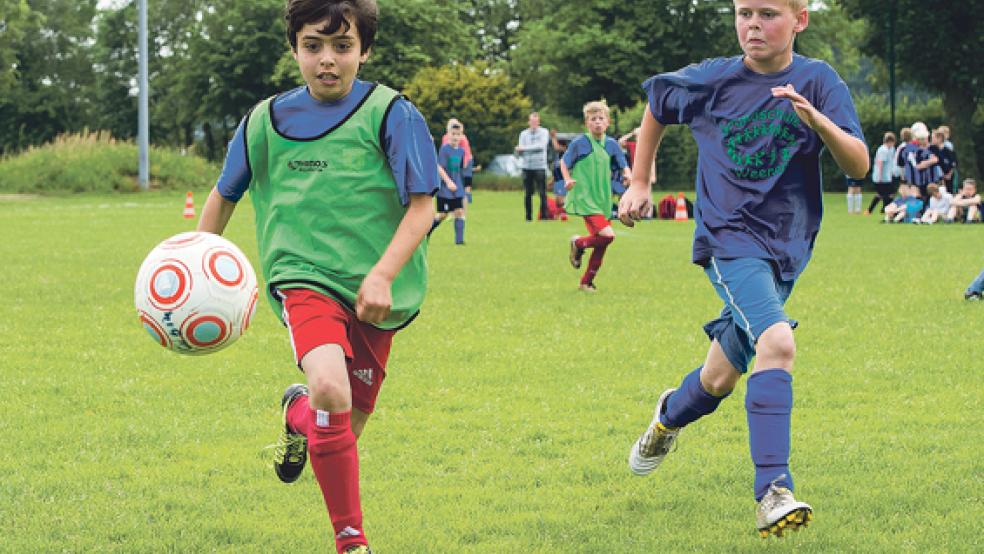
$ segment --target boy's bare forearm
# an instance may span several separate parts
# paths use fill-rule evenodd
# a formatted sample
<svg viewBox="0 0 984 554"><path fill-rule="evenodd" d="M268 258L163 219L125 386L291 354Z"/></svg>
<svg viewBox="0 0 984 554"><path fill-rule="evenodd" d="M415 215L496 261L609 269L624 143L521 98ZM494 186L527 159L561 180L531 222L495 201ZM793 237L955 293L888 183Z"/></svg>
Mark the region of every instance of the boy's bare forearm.
<svg viewBox="0 0 984 554"><path fill-rule="evenodd" d="M197 230L221 235L223 232L236 208L236 203L229 201L222 197L216 188L213 188L208 197L203 207L200 219L197 226Z"/></svg>
<svg viewBox="0 0 984 554"><path fill-rule="evenodd" d="M835 124L822 113L818 113L819 121L815 128L822 141L831 153L838 166L850 177L856 179L862 179L867 175L870 165L867 146L859 139L849 134Z"/></svg>
<svg viewBox="0 0 984 554"><path fill-rule="evenodd" d="M654 163L658 149L665 131L665 127L655 119L648 105L645 110L641 127L637 136L637 143L630 183L634 187L651 188L651 184L655 181L654 168Z"/></svg>
<svg viewBox="0 0 984 554"><path fill-rule="evenodd" d="M428 232L433 222L434 209L431 195L423 194L412 194L410 200L409 207L386 250L370 272L388 280L392 282L412 255Z"/></svg>
<svg viewBox="0 0 984 554"><path fill-rule="evenodd" d="M573 180L571 177L570 172L566 164L562 159L560 163L560 168L562 176L565 182L569 182Z"/></svg>

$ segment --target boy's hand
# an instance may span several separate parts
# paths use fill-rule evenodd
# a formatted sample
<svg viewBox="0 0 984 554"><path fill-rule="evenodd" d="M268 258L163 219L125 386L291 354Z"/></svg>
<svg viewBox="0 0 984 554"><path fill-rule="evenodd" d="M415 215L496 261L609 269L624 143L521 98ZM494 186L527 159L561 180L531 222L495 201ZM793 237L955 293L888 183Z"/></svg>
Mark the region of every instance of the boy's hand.
<svg viewBox="0 0 984 554"><path fill-rule="evenodd" d="M457 190L457 186L453 181L449 181L445 184L447 184L447 186L451 192L456 192Z"/></svg>
<svg viewBox="0 0 984 554"><path fill-rule="evenodd" d="M801 95L797 93L791 83L781 87L773 87L771 90L773 97L789 99L798 117L808 126L812 129L816 130L823 116L812 104Z"/></svg>
<svg viewBox="0 0 984 554"><path fill-rule="evenodd" d="M377 324L383 321L389 314L392 306L391 282L371 271L364 280L358 291L355 305L357 318L361 321L372 324Z"/></svg>
<svg viewBox="0 0 984 554"><path fill-rule="evenodd" d="M564 185L565 189L569 191L570 190L575 186L576 182L576 180L567 180Z"/></svg>
<svg viewBox="0 0 984 554"><path fill-rule="evenodd" d="M643 187L630 186L627 191L623 194L619 202L618 213L619 220L628 227L633 227L635 221L640 220L652 211L651 191Z"/></svg>

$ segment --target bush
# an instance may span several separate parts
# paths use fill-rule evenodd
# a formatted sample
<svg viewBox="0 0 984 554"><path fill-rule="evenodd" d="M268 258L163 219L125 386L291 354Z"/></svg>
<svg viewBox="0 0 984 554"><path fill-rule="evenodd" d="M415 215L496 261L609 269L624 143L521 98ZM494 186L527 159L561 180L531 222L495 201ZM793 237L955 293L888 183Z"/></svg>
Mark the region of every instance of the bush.
<svg viewBox="0 0 984 554"><path fill-rule="evenodd" d="M0 192L27 194L62 194L86 192L138 192L138 147L133 143L114 139L105 131L60 136L50 143L31 148L16 155L0 159ZM203 159L171 149L151 147L150 152L150 188L166 190L190 190L211 187L220 173L220 167Z"/></svg>
<svg viewBox="0 0 984 554"><path fill-rule="evenodd" d="M511 80L508 75L490 68L482 63L473 66L453 65L436 68L428 67L421 69L403 91L423 114L434 137L438 140L445 134L445 127L449 118L454 117L462 122L477 164L486 164L497 154L512 152L522 129L526 127L530 110L530 100L522 94L520 84Z"/></svg>

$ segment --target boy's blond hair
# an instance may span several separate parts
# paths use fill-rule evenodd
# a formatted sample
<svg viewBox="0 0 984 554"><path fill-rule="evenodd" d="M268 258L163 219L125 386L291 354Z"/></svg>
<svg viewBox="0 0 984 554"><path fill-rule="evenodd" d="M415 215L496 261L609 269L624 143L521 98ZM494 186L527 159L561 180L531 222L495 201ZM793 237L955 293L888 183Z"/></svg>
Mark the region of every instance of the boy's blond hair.
<svg viewBox="0 0 984 554"><path fill-rule="evenodd" d="M583 114L586 119L589 115L601 112L607 117L610 117L610 110L607 104L603 101L593 101L586 103L583 107Z"/></svg>
<svg viewBox="0 0 984 554"><path fill-rule="evenodd" d="M786 0L788 5L794 13L798 13L799 11L808 8L808 0Z"/></svg>

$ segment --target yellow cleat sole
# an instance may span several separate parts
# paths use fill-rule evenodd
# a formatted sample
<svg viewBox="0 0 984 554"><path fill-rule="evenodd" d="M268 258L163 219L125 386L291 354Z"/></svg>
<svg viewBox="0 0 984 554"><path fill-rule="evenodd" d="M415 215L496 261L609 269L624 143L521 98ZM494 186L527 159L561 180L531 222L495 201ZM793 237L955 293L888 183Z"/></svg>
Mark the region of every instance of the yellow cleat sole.
<svg viewBox="0 0 984 554"><path fill-rule="evenodd" d="M770 535L774 535L778 538L782 538L784 532L793 531L798 531L802 527L807 527L814 518L812 511L805 509L797 509L777 521L767 528L758 529L759 535L762 539L767 539Z"/></svg>

